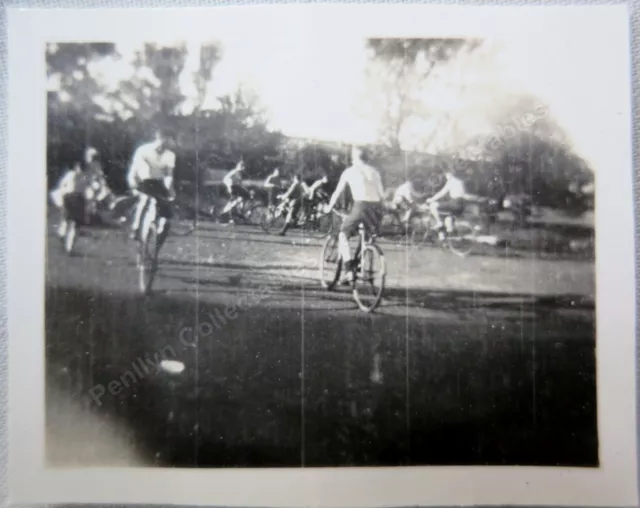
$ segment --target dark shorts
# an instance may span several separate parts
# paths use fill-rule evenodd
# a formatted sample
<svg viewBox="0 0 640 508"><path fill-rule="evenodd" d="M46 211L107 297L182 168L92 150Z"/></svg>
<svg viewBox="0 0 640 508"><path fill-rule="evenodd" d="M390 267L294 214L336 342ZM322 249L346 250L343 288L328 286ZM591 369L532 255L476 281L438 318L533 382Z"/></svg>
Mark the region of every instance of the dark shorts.
<svg viewBox="0 0 640 508"><path fill-rule="evenodd" d="M79 192L75 192L66 195L63 199L63 215L65 219L74 221L80 223L84 223L86 220L87 202L83 193Z"/></svg>
<svg viewBox="0 0 640 508"><path fill-rule="evenodd" d="M240 185L236 184L233 184L231 188L231 192L230 197L241 197L246 200L250 198L250 194L245 188Z"/></svg>
<svg viewBox="0 0 640 508"><path fill-rule="evenodd" d="M383 204L376 202L355 201L351 211L343 221L340 231L344 233L348 236L352 236L356 234L360 223L363 223L366 229L369 234L377 234L383 214Z"/></svg>
<svg viewBox="0 0 640 508"><path fill-rule="evenodd" d="M449 214L457 216L462 214L464 212L465 204L463 199L452 199L448 200L437 201L437 205L438 211L442 213Z"/></svg>
<svg viewBox="0 0 640 508"><path fill-rule="evenodd" d="M169 192L161 179L148 179L143 181L138 185L137 190L140 192L157 200L156 203L158 215L168 219L172 217L172 210L171 205L166 201L169 197Z"/></svg>

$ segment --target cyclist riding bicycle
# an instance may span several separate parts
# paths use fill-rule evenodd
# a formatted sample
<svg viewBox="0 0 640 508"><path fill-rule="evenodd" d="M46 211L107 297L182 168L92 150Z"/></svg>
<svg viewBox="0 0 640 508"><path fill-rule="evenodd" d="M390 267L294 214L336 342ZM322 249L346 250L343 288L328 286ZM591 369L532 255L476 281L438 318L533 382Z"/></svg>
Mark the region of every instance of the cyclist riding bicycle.
<svg viewBox="0 0 640 508"><path fill-rule="evenodd" d="M282 184L281 179L280 172L279 168L275 168L271 174L267 177L263 185L263 187L267 190L268 196L268 206L275 206L275 193L277 189L281 188Z"/></svg>
<svg viewBox="0 0 640 508"><path fill-rule="evenodd" d="M306 220L314 205L317 204L317 199L321 186L328 182L326 175L320 178L308 185L296 175L291 185L287 191L282 197L282 199L292 199L291 210L284 228L279 235L284 235L289 227L297 221L300 212L302 211L302 220Z"/></svg>
<svg viewBox="0 0 640 508"><path fill-rule="evenodd" d="M115 204L115 198L107 182L102 166L98 150L92 147L88 147L85 151L84 160L84 168L93 194L93 198L90 203L91 212L94 213L100 208L105 209L112 209Z"/></svg>
<svg viewBox="0 0 640 508"><path fill-rule="evenodd" d="M354 268L348 239L357 233L359 224L363 223L370 234L376 233L383 215L383 209L384 191L379 171L369 164L371 157L365 148L353 146L352 151L352 165L343 171L336 188L325 210L328 214L333 208L348 185L354 202L352 209L343 222L338 237L338 247L339 253L344 263L345 272L351 275Z"/></svg>
<svg viewBox="0 0 640 508"><path fill-rule="evenodd" d="M227 173L223 179L223 183L227 191L228 197L228 201L221 214L225 215L231 212L234 208L238 206L245 200L250 199L250 194L242 185L242 178L245 170L244 161L241 159L232 170ZM228 221L233 222L232 216Z"/></svg>
<svg viewBox="0 0 640 508"><path fill-rule="evenodd" d="M451 215L460 215L464 210L465 200L474 197L466 192L465 185L463 181L455 175L453 171L446 171L445 176L446 182L442 189L426 201L436 221L435 228L438 232L441 239L445 236L444 230L451 231L453 227ZM441 215L447 214L444 225L441 216Z"/></svg>
<svg viewBox="0 0 640 508"><path fill-rule="evenodd" d="M422 197L416 190L414 184L408 180L395 189L391 203L393 208L399 211L402 215L401 221L407 226L416 209L416 199Z"/></svg>
<svg viewBox="0 0 640 508"><path fill-rule="evenodd" d="M161 128L156 132L156 136L154 141L141 146L135 151L127 178L129 186L133 193L138 196L131 228L131 238L141 240L140 229L145 232L149 229L146 218L152 198L156 199L157 213L159 220L159 228L160 246L167 234L167 220L171 218L171 209L166 203L175 195L173 185L173 174L175 167L176 156L173 150L174 138L173 134L169 129Z"/></svg>

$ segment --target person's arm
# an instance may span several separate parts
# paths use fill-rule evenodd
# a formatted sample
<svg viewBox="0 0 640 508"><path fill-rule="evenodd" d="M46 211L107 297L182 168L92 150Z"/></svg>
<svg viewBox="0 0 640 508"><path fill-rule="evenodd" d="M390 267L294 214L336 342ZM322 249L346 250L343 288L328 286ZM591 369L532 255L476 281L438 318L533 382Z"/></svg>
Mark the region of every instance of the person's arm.
<svg viewBox="0 0 640 508"><path fill-rule="evenodd" d="M295 190L298 184L298 183L295 179L291 184L286 192L282 195L282 199L285 200L289 199Z"/></svg>
<svg viewBox="0 0 640 508"><path fill-rule="evenodd" d="M264 188L270 189L275 187L273 181L276 175L270 174L265 181L264 186Z"/></svg>
<svg viewBox="0 0 640 508"><path fill-rule="evenodd" d="M437 201L441 199L448 194L449 190L449 183L447 182L442 189L429 199L432 201Z"/></svg>
<svg viewBox="0 0 640 508"><path fill-rule="evenodd" d="M379 198L380 202L384 202L385 198L385 193L381 177L379 173L376 173L377 177L376 178L377 182L376 180L378 190Z"/></svg>
<svg viewBox="0 0 640 508"><path fill-rule="evenodd" d="M166 175L164 179L164 184L168 191L173 192L173 175L175 167L176 158L175 153L171 152L168 162L166 171Z"/></svg>
<svg viewBox="0 0 640 508"><path fill-rule="evenodd" d="M142 166L148 164L145 159L143 154L139 149L134 153L131 164L127 177L127 182L131 190L135 191L138 185L140 180L139 175L140 170Z"/></svg>
<svg viewBox="0 0 640 508"><path fill-rule="evenodd" d="M347 183L346 175L346 169L342 174L335 190L327 206L327 212L331 211L335 206L338 200L342 194L344 190Z"/></svg>
<svg viewBox="0 0 640 508"><path fill-rule="evenodd" d="M324 179L320 179L315 182L312 185L309 190L311 195L320 187L325 183L325 180Z"/></svg>

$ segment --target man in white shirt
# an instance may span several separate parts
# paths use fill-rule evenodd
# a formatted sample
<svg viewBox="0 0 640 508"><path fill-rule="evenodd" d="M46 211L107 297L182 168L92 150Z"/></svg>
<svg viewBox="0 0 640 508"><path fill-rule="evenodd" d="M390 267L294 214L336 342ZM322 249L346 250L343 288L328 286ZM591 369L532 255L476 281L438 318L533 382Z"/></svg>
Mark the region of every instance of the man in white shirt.
<svg viewBox="0 0 640 508"><path fill-rule="evenodd" d="M228 195L228 201L222 212L223 215L229 212L244 199L248 199L249 195L248 191L242 186L242 179L244 174L245 166L243 160L241 159L232 170L227 173L223 179L223 184L225 185ZM232 222L231 217L230 220Z"/></svg>
<svg viewBox="0 0 640 508"><path fill-rule="evenodd" d="M408 224L414 211L416 198L421 197L416 191L412 182L409 180L398 186L393 195L392 203L392 207L405 213L404 214L401 220L406 224Z"/></svg>
<svg viewBox="0 0 640 508"><path fill-rule="evenodd" d="M282 184L280 174L279 168L275 168L272 173L268 175L263 185L267 191L268 195L268 206L275 206L274 192L275 194L276 189L280 188Z"/></svg>
<svg viewBox="0 0 640 508"><path fill-rule="evenodd" d="M66 171L60 180L56 188L50 192L50 196L54 204L60 209L62 216L57 233L62 239L65 235L68 227L69 220L73 220L83 222L87 217L88 210L87 205L88 201L92 198L92 192L89 179L83 169L82 163L77 162L72 169Z"/></svg>
<svg viewBox="0 0 640 508"><path fill-rule="evenodd" d="M370 157L366 149L354 146L352 150L352 165L343 171L336 188L326 208L327 213L331 211L347 186L349 187L354 203L350 213L343 221L338 238L338 249L344 264L345 271L349 273L354 269L348 239L356 233L359 225L362 222L370 233L376 233L383 214L384 191L380 174L377 169L368 164Z"/></svg>
<svg viewBox="0 0 640 508"><path fill-rule="evenodd" d="M443 188L439 191L427 201L436 220L436 229L442 230L444 226L441 217L443 213L451 215L461 214L464 210L464 200L471 197L466 191L465 186L463 181L454 175L452 171L447 171L445 174L446 182ZM446 224L447 228L451 230L451 224Z"/></svg>
<svg viewBox="0 0 640 508"><path fill-rule="evenodd" d="M151 197L161 200L157 203L160 220L160 233L164 232L166 221L171 216L171 210L165 203L174 195L173 184L173 174L177 157L172 149L173 141L173 135L169 130L161 129L156 132L156 138L153 142L142 145L135 151L127 178L128 183L133 192L139 196L134 215L131 235L132 239L140 238L139 232L142 218L148 207ZM148 224L143 224L145 232L148 228Z"/></svg>

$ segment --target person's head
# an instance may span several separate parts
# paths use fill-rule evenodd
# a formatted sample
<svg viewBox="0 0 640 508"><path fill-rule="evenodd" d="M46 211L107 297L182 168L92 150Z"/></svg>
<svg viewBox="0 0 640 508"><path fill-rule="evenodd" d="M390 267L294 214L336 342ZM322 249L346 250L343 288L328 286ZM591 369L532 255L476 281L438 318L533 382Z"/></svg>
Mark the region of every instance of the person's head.
<svg viewBox="0 0 640 508"><path fill-rule="evenodd" d="M175 140L175 136L173 132L170 128L162 126L156 130L156 140L161 150L174 148Z"/></svg>
<svg viewBox="0 0 640 508"><path fill-rule="evenodd" d="M278 168L276 168L274 169L272 174L276 177L280 176L280 169Z"/></svg>
<svg viewBox="0 0 640 508"><path fill-rule="evenodd" d="M351 151L351 155L352 163L356 163L360 162L365 163L369 163L371 159L370 152L366 147L362 146L354 145Z"/></svg>
<svg viewBox="0 0 640 508"><path fill-rule="evenodd" d="M90 164L94 162L98 159L99 154L98 150L92 147L87 147L84 153L84 161L86 164Z"/></svg>
<svg viewBox="0 0 640 508"><path fill-rule="evenodd" d="M236 165L236 169L240 172L244 172L245 168L245 165L243 159L240 159Z"/></svg>

